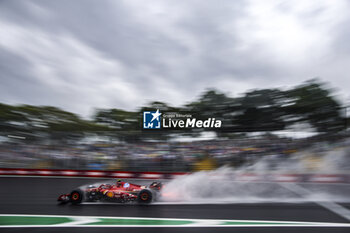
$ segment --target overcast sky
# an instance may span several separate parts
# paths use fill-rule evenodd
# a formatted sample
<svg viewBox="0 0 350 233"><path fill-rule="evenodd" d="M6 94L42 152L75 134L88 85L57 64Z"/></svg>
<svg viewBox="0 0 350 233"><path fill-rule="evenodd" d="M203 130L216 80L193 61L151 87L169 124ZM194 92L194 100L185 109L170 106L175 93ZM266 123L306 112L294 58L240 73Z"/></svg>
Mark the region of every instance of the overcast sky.
<svg viewBox="0 0 350 233"><path fill-rule="evenodd" d="M195 99L207 88L216 88L231 96L237 96L249 89L293 86L313 77L319 77L336 89L344 101L350 98L350 82L348 71L350 67L350 1L334 0L298 1L260 0L250 1L234 0L190 0L176 1L172 0L120 1L92 0L94 1L0 0L0 102L14 104L52 105L77 113L85 117L90 116L95 108L120 108L132 110L154 100L164 101L175 106L184 104Z"/></svg>

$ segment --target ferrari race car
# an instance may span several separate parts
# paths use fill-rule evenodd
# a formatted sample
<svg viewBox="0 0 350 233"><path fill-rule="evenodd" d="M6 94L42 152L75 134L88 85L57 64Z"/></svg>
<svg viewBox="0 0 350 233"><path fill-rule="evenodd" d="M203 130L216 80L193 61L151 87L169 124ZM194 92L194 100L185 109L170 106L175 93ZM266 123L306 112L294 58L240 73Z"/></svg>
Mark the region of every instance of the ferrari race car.
<svg viewBox="0 0 350 233"><path fill-rule="evenodd" d="M90 185L85 188L81 188L73 190L70 194L63 194L58 197L58 202L64 204L70 202L73 204L78 204L84 201L90 202L99 201L106 201L123 203L132 202L136 202L142 204L148 204L157 199L157 198L163 185L159 182L154 182L147 186L138 185L125 182L118 180L115 185L109 184L102 184L98 186Z"/></svg>

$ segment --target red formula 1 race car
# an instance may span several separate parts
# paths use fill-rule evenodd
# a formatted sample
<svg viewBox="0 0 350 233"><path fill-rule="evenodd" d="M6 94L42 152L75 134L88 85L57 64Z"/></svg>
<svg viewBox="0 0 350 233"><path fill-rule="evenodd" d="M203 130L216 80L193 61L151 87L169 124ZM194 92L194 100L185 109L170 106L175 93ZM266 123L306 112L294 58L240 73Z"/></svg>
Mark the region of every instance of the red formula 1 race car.
<svg viewBox="0 0 350 233"><path fill-rule="evenodd" d="M107 201L123 203L132 202L137 202L141 204L148 204L157 199L159 195L162 185L160 182L154 182L147 186L143 186L126 182L122 182L121 180L118 180L115 185L111 184L102 184L98 186L90 185L85 188L81 188L74 190L69 194L63 194L58 197L58 201L63 204L70 202L73 204L78 204L84 201L92 202L97 201Z"/></svg>

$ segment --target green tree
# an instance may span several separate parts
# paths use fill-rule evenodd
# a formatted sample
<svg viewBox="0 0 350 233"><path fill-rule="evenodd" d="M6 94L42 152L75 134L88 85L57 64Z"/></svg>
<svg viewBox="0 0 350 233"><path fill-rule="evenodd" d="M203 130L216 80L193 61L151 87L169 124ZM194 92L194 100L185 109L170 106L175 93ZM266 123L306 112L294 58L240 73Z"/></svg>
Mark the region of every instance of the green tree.
<svg viewBox="0 0 350 233"><path fill-rule="evenodd" d="M237 131L249 132L264 131L270 131L281 130L285 128L285 123L283 119L283 110L281 106L285 98L284 93L277 89L263 89L261 90L257 90L251 91L245 94L244 97L239 100L240 104L239 111L237 111L241 113L235 115L233 119L233 130L237 129Z"/></svg>
<svg viewBox="0 0 350 233"><path fill-rule="evenodd" d="M80 138L84 136L83 133L90 132L105 131L109 128L89 121L80 119L77 115L60 109L55 107L47 106L36 106L28 105L12 106L1 104L0 107L0 117L1 133L8 133L10 132L24 135L31 140L40 140L49 138L53 140L64 140L72 136Z"/></svg>
<svg viewBox="0 0 350 233"><path fill-rule="evenodd" d="M292 120L288 123L304 122L308 122L319 132L328 133L332 133L340 131L346 128L345 110L337 100L332 96L330 91L325 84L316 79L312 79L303 84L292 89L286 92L286 94L290 100L290 102L286 108L285 106L286 115L290 116Z"/></svg>

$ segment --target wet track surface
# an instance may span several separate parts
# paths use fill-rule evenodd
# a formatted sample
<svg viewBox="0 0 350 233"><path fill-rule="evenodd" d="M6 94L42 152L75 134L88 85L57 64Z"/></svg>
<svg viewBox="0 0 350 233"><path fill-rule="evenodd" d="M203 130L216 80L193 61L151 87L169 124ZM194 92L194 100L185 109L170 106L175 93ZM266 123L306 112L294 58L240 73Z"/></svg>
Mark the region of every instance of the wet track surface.
<svg viewBox="0 0 350 233"><path fill-rule="evenodd" d="M112 204L106 203L74 206L69 204L65 205L57 205L56 199L59 194L66 193L78 186L85 184L96 182L96 179L70 179L56 178L0 177L0 214L34 214L57 215L96 216L112 216L135 217L162 218L216 219L241 220L271 220L288 221L321 222L349 223L348 220L315 203L272 203L208 204L169 204L143 206L132 204ZM126 232L130 233L137 232L211 232L215 231L224 232L287 232L342 232L350 233L350 228L337 227L337 228L324 227L320 228L314 227L296 227L232 228L204 228L200 227L190 228L117 228L78 228L67 227L63 228L32 228L28 229L10 228L1 228L0 232L21 232L25 231L36 232L94 232L98 231L107 232ZM341 206L349 209L350 205L346 203L341 203Z"/></svg>

